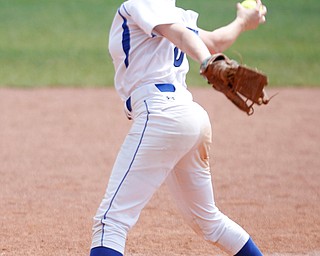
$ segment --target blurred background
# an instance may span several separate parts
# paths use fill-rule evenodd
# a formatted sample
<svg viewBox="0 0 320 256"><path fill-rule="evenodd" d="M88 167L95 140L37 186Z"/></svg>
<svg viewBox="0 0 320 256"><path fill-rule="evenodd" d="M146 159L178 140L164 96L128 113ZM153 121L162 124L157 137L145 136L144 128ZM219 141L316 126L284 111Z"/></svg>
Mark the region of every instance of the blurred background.
<svg viewBox="0 0 320 256"><path fill-rule="evenodd" d="M52 0L0 0L0 87L16 87L20 88L35 87L96 87L113 86L113 78L114 72L112 62L107 49L109 29L115 13L122 1L102 0ZM255 67L265 72L269 78L269 86L297 86L320 87L320 0L265 0L264 4L268 7L267 23L256 30L242 34L238 40L226 53L231 57L250 66ZM187 9L192 9L200 13L199 26L206 29L212 30L228 23L236 17L236 0L177 0L177 6ZM191 71L188 76L188 86L208 86L198 74L198 64L191 61Z"/></svg>

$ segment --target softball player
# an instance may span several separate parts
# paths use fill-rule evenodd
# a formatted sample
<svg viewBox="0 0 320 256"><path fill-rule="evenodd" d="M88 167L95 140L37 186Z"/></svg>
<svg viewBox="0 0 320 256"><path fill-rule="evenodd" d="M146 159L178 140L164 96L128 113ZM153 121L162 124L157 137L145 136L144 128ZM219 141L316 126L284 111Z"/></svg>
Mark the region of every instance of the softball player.
<svg viewBox="0 0 320 256"><path fill-rule="evenodd" d="M201 106L194 102L191 94L188 90L185 80L189 67L186 54L200 64L215 52L222 52L230 46L242 32L256 28L265 21L266 8L259 12L262 3L258 1L257 8L249 10L238 4L236 19L226 26L212 31L205 31L197 27L198 14L190 10L184 10L175 6L175 0L128 0L121 5L116 14L110 31L109 48L115 68L115 87L124 104L127 117L133 121L132 126L124 141L113 167L105 195L94 218L92 242L90 256L119 256L124 254L127 233L137 221L142 210L162 183L166 182L186 222L200 235L206 240L216 245L231 255L262 255L246 231L223 214L215 205L208 157L211 140L211 126L207 113Z"/></svg>

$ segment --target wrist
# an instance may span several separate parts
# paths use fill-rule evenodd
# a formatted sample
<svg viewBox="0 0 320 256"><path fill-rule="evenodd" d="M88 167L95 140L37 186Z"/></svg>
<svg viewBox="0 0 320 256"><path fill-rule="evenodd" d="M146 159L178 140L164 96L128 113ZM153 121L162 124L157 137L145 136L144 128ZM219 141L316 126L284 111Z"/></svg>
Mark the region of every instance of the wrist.
<svg viewBox="0 0 320 256"><path fill-rule="evenodd" d="M241 18L242 17L237 17L234 21L235 26L238 28L239 34L246 31L248 29L246 28L247 26L245 19Z"/></svg>
<svg viewBox="0 0 320 256"><path fill-rule="evenodd" d="M201 62L200 69L200 74L201 74L206 71L208 64L209 59L210 61L211 56L210 56L206 58Z"/></svg>

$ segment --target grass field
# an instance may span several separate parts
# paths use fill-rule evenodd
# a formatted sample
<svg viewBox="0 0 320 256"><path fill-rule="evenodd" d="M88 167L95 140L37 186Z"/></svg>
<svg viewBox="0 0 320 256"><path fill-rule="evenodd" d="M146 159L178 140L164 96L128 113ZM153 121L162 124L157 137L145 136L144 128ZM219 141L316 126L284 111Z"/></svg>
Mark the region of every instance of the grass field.
<svg viewBox="0 0 320 256"><path fill-rule="evenodd" d="M36 0L0 0L0 86L30 87L39 86L108 86L113 84L113 66L107 50L108 32L114 14L121 1L101 0L71 0L67 1L59 0L52 1ZM271 86L283 85L306 86L320 86L320 79L317 73L320 69L320 49L319 45L320 39L320 0L287 0L277 1L265 0L268 10L268 20L266 24L255 31L251 31L242 35L239 39L227 52L232 57L238 59L251 66L255 66L267 73ZM200 13L199 25L210 30L223 25L234 19L236 0L196 1L192 0L178 0L177 5L195 10ZM198 65L191 61L191 71L188 78L189 85L205 85L202 78L198 74Z"/></svg>

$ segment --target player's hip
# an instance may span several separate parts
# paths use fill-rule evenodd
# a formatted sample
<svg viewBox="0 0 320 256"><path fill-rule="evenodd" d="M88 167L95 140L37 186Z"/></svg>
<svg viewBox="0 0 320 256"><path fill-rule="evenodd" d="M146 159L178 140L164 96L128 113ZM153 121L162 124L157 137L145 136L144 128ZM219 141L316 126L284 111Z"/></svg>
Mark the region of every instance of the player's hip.
<svg viewBox="0 0 320 256"><path fill-rule="evenodd" d="M172 137L175 141L178 137L183 140L189 138L195 139L205 133L207 137L211 137L211 125L207 113L200 105L193 101L191 93L186 88L177 86L170 84L157 84L150 88L145 88L150 91L146 95L144 90L133 93L127 106L133 118L133 125L132 129L133 133L137 133L146 126L148 128L147 133L151 136L171 139Z"/></svg>
<svg viewBox="0 0 320 256"><path fill-rule="evenodd" d="M131 93L130 97L126 100L125 104L129 111L137 110L137 109L145 100L153 98L155 99L168 98L179 100L183 100L186 102L192 100L192 96L185 86L169 83L155 83L153 84L147 84L137 88Z"/></svg>
<svg viewBox="0 0 320 256"><path fill-rule="evenodd" d="M132 92L130 96L125 102L125 106L126 112L130 112L129 113L133 119L137 118L141 113L149 112L153 111L153 114L160 112L165 115L170 114L170 110L177 111L176 108L179 108L185 112L189 111L194 104L192 94L188 91L186 87L182 85L169 83L157 83L145 85L136 89ZM181 115L182 113L176 111L177 115Z"/></svg>

